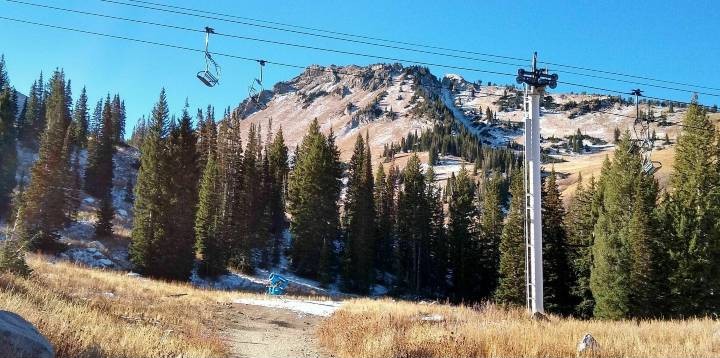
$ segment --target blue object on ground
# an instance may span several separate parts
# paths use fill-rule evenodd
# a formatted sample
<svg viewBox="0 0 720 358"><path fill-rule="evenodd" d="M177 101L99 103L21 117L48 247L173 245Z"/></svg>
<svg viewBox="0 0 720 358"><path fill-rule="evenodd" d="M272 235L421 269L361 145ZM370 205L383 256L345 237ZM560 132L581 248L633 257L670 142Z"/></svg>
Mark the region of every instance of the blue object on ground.
<svg viewBox="0 0 720 358"><path fill-rule="evenodd" d="M274 273L270 273L269 279L268 294L273 295L281 295L285 294L285 292L289 284L289 281L281 275Z"/></svg>

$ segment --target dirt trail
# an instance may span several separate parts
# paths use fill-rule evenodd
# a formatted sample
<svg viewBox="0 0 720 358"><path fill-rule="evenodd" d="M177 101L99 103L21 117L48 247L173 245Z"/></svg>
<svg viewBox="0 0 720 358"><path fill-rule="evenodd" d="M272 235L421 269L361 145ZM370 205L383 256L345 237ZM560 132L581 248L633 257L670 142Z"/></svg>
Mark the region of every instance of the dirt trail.
<svg viewBox="0 0 720 358"><path fill-rule="evenodd" d="M225 334L224 335L232 349L231 357L266 358L301 358L332 357L320 350L315 335L315 331L322 317L299 313L288 310L282 309L240 304L233 304L228 311Z"/></svg>

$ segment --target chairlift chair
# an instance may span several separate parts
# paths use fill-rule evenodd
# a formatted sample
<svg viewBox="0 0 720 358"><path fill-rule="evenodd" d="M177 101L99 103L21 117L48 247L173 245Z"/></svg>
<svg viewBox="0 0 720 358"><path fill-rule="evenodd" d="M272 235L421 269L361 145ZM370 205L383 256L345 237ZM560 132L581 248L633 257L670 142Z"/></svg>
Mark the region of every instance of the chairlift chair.
<svg viewBox="0 0 720 358"><path fill-rule="evenodd" d="M260 101L260 96L264 90L263 85L263 69L266 63L266 60L257 60L260 66L260 77L253 80L248 88L250 102L254 103L257 107L261 109L265 109L266 105ZM256 83L260 89L255 88Z"/></svg>
<svg viewBox="0 0 720 358"><path fill-rule="evenodd" d="M630 153L640 153L642 157L642 171L647 175L652 176L662 167L662 163L658 161L653 161L651 158L651 154L654 147L654 140L651 136L650 127L651 118L646 118L644 122L638 118L637 118L633 126L637 138L633 142L630 149ZM640 127L640 131L638 134L638 124Z"/></svg>
<svg viewBox="0 0 720 358"><path fill-rule="evenodd" d="M219 83L220 74L221 70L219 65L215 62L210 53L208 49L209 41L210 34L215 34L214 29L209 27L205 27L206 38L205 39L205 58L206 66L205 70L201 71L197 73L197 78L207 86L209 87L213 87ZM214 73L210 71L212 65Z"/></svg>

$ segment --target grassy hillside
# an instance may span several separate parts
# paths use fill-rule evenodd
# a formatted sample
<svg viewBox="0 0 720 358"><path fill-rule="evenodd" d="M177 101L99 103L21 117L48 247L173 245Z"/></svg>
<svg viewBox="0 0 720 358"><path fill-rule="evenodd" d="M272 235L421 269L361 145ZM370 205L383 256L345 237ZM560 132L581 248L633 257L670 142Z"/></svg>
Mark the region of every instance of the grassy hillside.
<svg viewBox="0 0 720 358"><path fill-rule="evenodd" d="M34 272L30 278L25 279L10 275L0 275L0 309L18 313L35 325L53 343L58 357L222 357L227 355L227 348L220 337L218 324L226 303L230 301L230 294L226 293L199 290L184 284L173 284L129 276L123 273L89 269L62 262L48 262L45 258L34 256L29 258L29 263Z"/></svg>
<svg viewBox="0 0 720 358"><path fill-rule="evenodd" d="M319 332L320 343L331 352L342 357L576 357L576 347L586 333L591 333L598 341L600 349L591 357L720 357L720 325L713 319L625 321L583 321L550 316L548 321L532 320L524 309L507 309L491 305L476 307L455 307L446 305L399 302L388 300L357 300L346 303L338 312L322 323Z"/></svg>

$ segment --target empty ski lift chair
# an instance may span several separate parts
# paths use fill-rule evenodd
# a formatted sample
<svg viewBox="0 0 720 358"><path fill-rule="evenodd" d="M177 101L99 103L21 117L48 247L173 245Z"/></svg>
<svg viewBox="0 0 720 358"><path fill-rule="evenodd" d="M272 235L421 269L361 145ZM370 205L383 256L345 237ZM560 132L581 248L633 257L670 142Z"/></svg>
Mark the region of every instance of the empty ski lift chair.
<svg viewBox="0 0 720 358"><path fill-rule="evenodd" d="M266 63L266 60L256 60L260 66L260 77L253 80L250 85L248 89L250 102L251 102L261 110L267 108L265 104L261 100L260 96L264 90L263 83L263 69ZM254 87L257 83L258 88Z"/></svg>
<svg viewBox="0 0 720 358"><path fill-rule="evenodd" d="M289 283L287 279L280 275L275 273L271 273L269 277L268 294L273 295L284 295Z"/></svg>
<svg viewBox="0 0 720 358"><path fill-rule="evenodd" d="M205 27L206 36L205 43L205 56L206 66L205 70L197 73L197 78L207 86L209 87L213 87L218 84L220 75L220 67L214 60L208 50L209 38L210 34L215 34L214 29L209 27ZM213 67L215 73L211 73L210 69L211 64Z"/></svg>

